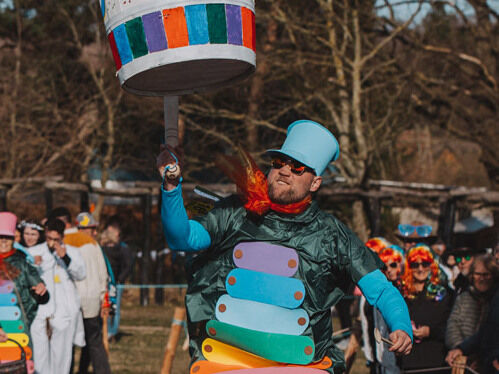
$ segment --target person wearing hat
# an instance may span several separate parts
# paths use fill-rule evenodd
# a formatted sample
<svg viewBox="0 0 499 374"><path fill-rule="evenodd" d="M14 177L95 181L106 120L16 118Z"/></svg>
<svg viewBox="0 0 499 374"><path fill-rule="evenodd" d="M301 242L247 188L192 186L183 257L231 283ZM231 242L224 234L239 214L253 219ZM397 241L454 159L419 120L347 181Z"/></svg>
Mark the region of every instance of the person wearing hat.
<svg viewBox="0 0 499 374"><path fill-rule="evenodd" d="M88 212L79 213L76 220L77 227L72 226L71 214L66 207L55 208L49 215L47 219L57 218L63 220L66 226L64 233L64 243L77 248L84 261L86 270L86 277L82 280L75 281L76 288L80 297L83 317L84 343L81 342L82 334L75 334L75 344L83 346L79 364L78 373L87 373L91 361L94 373L107 374L111 372L107 355L103 344L101 308L107 288L108 273L102 251L96 240L90 235L97 225L95 218Z"/></svg>
<svg viewBox="0 0 499 374"><path fill-rule="evenodd" d="M25 324L26 328L25 333L29 335L29 329L38 309L38 304L44 304L48 302L49 298L49 294L44 283L38 273L37 269L30 263L26 259L25 254L14 249L14 240L16 228L17 217L11 212L0 212L0 279L3 281L13 281L18 298L18 302L22 311L21 317ZM0 341L7 338L0 326Z"/></svg>
<svg viewBox="0 0 499 374"><path fill-rule="evenodd" d="M166 149L158 156L157 167L163 177L161 216L166 239L172 250L197 251L186 296L186 304L192 361L191 372L197 372L202 367L216 367L231 360L230 353L219 363L214 357L235 350L246 359L257 357L249 367L258 367L274 363L305 365L314 364L330 373L344 372L345 368L343 353L333 344L330 310L341 298L352 282L357 283L369 302L379 308L391 329L390 339L395 343L389 350L406 355L411 351L412 330L407 308L400 294L380 271L383 265L377 256L363 245L354 233L333 216L321 210L312 195L320 188L323 174L329 164L340 156L338 142L331 132L317 122L302 120L290 124L285 142L281 148L268 151L273 160L267 177L245 151L239 150L239 163L234 157L226 157L218 162L239 188L241 194L224 199L206 215L189 220L183 204L178 158L173 149Z"/></svg>
<svg viewBox="0 0 499 374"><path fill-rule="evenodd" d="M412 247L419 243L423 243L428 245L432 245L437 239L437 237L433 230L432 226L419 221L414 221L409 224L403 223L399 224L395 233L395 236L399 238L402 241L404 250L406 252Z"/></svg>
<svg viewBox="0 0 499 374"><path fill-rule="evenodd" d="M84 233L91 237L95 240L97 239L97 232L98 222L91 213L86 212L82 212L77 215L76 220L77 226L79 231Z"/></svg>
<svg viewBox="0 0 499 374"><path fill-rule="evenodd" d="M453 284L456 295L460 294L470 286L470 279L469 275L476 256L482 252L473 248L461 246L461 247L454 248L451 252L456 262L459 273L454 280Z"/></svg>

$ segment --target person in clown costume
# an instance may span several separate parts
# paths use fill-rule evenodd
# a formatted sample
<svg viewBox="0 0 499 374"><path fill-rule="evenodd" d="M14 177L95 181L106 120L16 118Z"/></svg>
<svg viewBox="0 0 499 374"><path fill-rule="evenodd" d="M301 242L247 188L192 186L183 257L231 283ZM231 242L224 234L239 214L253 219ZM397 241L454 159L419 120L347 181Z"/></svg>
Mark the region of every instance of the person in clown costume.
<svg viewBox="0 0 499 374"><path fill-rule="evenodd" d="M339 145L332 133L320 124L309 120L300 120L289 125L286 139L281 148L267 151L272 158L270 171L266 177L246 152L239 150L239 159L225 156L218 164L236 184L241 194L223 199L206 215L189 220L183 204L179 160L173 149L167 148L157 158L158 170L163 177L161 217L166 238L171 250L196 251L186 298L186 304L190 341L191 373L212 373L251 368L255 371L265 372L265 367L277 367L272 372L314 373L319 372L339 373L345 370L343 353L333 344L330 310L342 297L352 282L357 284L369 302L380 310L390 329L391 352L408 355L412 347L412 330L407 307L401 295L380 270L384 266L380 259L360 241L353 232L333 216L321 210L312 195L321 187L323 173L330 162L339 158Z"/></svg>
<svg viewBox="0 0 499 374"><path fill-rule="evenodd" d="M413 328L414 342L413 353L409 356L399 358L399 365L402 370L414 370L434 368L445 366L444 358L446 353L445 340L446 325L451 309L453 299L449 293L447 288L443 286L440 278L441 272L434 254L428 245L421 243L410 248L405 257L405 268L402 277L402 292L408 306Z"/></svg>

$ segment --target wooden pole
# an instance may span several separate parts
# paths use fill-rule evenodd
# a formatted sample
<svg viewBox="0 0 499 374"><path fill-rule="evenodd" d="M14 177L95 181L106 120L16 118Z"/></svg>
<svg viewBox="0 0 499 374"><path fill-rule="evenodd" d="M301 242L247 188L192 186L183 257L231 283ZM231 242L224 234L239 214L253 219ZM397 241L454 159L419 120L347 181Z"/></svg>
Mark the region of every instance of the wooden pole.
<svg viewBox="0 0 499 374"><path fill-rule="evenodd" d="M89 192L87 191L81 191L80 194L80 211L83 212L89 212L90 207L89 200Z"/></svg>
<svg viewBox="0 0 499 374"><path fill-rule="evenodd" d="M466 369L466 365L467 357L465 356L458 356L453 363L452 368L452 374L464 374Z"/></svg>
<svg viewBox="0 0 499 374"><path fill-rule="evenodd" d="M456 199L452 197L451 198L443 199L440 202L439 227L438 233L440 238L442 239L447 247L448 248L452 245L453 237L453 230L455 222Z"/></svg>
<svg viewBox="0 0 499 374"><path fill-rule="evenodd" d="M185 309L180 307L176 307L174 311L174 315L172 321L170 333L163 360L161 369L160 374L171 374L173 364L173 360L175 356L176 350L180 336L183 326L184 320L186 313Z"/></svg>
<svg viewBox="0 0 499 374"><path fill-rule="evenodd" d="M106 312L106 315L103 319L102 334L103 338L103 344L107 355L109 358L109 352L110 354L109 347L108 328L108 316Z"/></svg>
<svg viewBox="0 0 499 374"><path fill-rule="evenodd" d="M367 204L367 208L369 219L371 232L369 237L375 237L380 235L381 227L381 207L380 198L373 197L371 198L366 198L364 201L365 204Z"/></svg>
<svg viewBox="0 0 499 374"><path fill-rule="evenodd" d="M48 215L53 208L53 193L52 189L45 187L45 194L46 212L46 216L48 216Z"/></svg>
<svg viewBox="0 0 499 374"><path fill-rule="evenodd" d="M179 142L178 137L179 130L178 129L178 114L179 96L170 96L168 97L164 97L164 113L165 135L165 144L173 147L177 146Z"/></svg>
<svg viewBox="0 0 499 374"><path fill-rule="evenodd" d="M0 211L7 211L7 188L3 186L0 186Z"/></svg>

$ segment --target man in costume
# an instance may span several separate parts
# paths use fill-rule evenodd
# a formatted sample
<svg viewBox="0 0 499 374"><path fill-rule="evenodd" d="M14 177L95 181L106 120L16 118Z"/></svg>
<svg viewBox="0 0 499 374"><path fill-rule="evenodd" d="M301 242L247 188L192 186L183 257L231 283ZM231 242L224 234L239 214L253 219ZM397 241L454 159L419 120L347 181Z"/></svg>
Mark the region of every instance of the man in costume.
<svg viewBox="0 0 499 374"><path fill-rule="evenodd" d="M192 265L192 275L186 297L192 363L191 372L221 372L219 365L230 365L235 369L254 367L296 365L324 369L331 373L341 372L345 369L343 353L333 344L330 308L340 300L351 282L357 283L369 302L379 309L390 327L391 351L408 355L412 346L412 330L407 308L400 294L379 270L384 264L350 230L333 216L320 210L312 195L319 189L326 166L339 157L339 146L335 137L324 126L312 121L304 120L295 122L288 127L287 137L281 149L267 151L273 157L272 166L266 178L248 154L240 150L242 165L237 165L234 158L226 158L219 165L234 180L243 196L224 199L207 215L189 220L183 205L180 177L174 172L177 157L167 149L158 156L159 171L164 177L161 215L166 238L172 250L199 251ZM248 357L244 356L245 352L253 353Z"/></svg>
<svg viewBox="0 0 499 374"><path fill-rule="evenodd" d="M104 297L107 287L107 270L102 251L95 239L86 232L92 233L97 224L94 218L87 212L80 213L77 218L78 226L73 228L71 214L66 207L54 208L47 219L58 218L65 223L64 244L77 248L85 264L86 274L85 279L74 281L80 298L83 317L83 325L85 340L85 345L82 349L79 365L78 374L88 374L88 369L91 361L94 373L101 374L106 374L111 372L107 354L104 347L102 335L102 319L101 314Z"/></svg>
<svg viewBox="0 0 499 374"><path fill-rule="evenodd" d="M74 282L83 280L86 275L85 263L77 248L67 245L63 243L65 225L61 220L53 219L46 222L46 242L29 248L31 254L41 259L39 267L42 277L51 295L48 303L39 307L36 317L31 327L31 332L34 348L34 359L36 372L40 374L69 373L71 365L73 344L76 336L78 323L82 323L81 319L80 302ZM79 345L84 345L84 340L80 339Z"/></svg>

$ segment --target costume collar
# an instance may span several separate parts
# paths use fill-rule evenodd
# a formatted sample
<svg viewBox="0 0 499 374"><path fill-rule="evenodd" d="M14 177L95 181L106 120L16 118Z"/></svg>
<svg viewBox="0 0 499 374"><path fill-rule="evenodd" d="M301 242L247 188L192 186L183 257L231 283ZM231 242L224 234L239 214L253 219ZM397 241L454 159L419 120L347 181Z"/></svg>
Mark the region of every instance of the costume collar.
<svg viewBox="0 0 499 374"><path fill-rule="evenodd" d="M302 223L304 224L309 223L315 219L320 210L319 205L315 200L312 200L308 206L303 212L296 214L292 214L280 213L275 211L271 211L266 214L265 218L267 219L275 220L283 222L298 223Z"/></svg>

